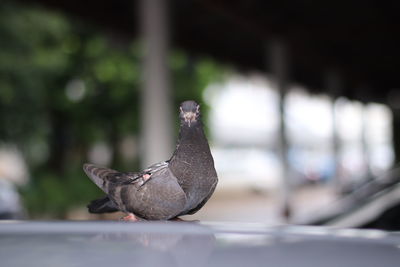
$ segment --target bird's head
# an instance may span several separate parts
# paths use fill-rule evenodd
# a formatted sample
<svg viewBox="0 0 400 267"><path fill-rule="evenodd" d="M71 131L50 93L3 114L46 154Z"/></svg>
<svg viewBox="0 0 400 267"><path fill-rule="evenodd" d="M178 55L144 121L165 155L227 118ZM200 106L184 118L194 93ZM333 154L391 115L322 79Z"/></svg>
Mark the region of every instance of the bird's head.
<svg viewBox="0 0 400 267"><path fill-rule="evenodd" d="M190 101L185 101L181 103L180 108L180 117L181 121L190 127L195 124L199 121L200 111L200 105L198 104L194 101L188 100Z"/></svg>

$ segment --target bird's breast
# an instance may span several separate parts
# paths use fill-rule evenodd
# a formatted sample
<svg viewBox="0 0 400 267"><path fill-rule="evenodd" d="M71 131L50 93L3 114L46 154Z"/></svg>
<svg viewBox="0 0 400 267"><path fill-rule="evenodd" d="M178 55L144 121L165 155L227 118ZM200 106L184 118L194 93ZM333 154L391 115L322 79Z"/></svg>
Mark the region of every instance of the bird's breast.
<svg viewBox="0 0 400 267"><path fill-rule="evenodd" d="M215 184L217 179L217 175L215 170L213 161L212 156L204 155L199 157L192 157L188 156L183 158L179 167L176 171L175 175L177 178L179 183L186 195L187 199L186 209L190 210L194 208L206 198L209 194L211 189Z"/></svg>

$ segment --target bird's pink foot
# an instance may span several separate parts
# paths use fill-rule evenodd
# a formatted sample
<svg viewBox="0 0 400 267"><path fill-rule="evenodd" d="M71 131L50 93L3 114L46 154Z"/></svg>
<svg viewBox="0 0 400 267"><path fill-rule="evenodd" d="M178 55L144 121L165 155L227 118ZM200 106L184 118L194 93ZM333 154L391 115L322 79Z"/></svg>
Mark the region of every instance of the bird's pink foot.
<svg viewBox="0 0 400 267"><path fill-rule="evenodd" d="M128 215L121 218L120 220L123 221L134 221L136 222L140 220L132 213L129 213Z"/></svg>
<svg viewBox="0 0 400 267"><path fill-rule="evenodd" d="M151 177L151 174L146 174L148 173L145 174L142 176L145 182L147 180Z"/></svg>

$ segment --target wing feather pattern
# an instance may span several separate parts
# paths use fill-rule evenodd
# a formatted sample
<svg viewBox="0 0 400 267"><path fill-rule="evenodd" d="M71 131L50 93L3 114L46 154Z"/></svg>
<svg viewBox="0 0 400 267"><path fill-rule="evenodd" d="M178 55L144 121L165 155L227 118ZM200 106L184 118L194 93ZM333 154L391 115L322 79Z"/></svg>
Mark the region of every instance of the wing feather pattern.
<svg viewBox="0 0 400 267"><path fill-rule="evenodd" d="M145 219L158 220L163 220L173 218L182 212L186 202L186 196L179 184L176 178L169 169L166 161L152 166L142 172L136 173L126 173L120 172L107 168L101 167L91 164L84 164L84 170L92 181L107 194L112 203L115 203L119 210L126 212L131 212Z"/></svg>

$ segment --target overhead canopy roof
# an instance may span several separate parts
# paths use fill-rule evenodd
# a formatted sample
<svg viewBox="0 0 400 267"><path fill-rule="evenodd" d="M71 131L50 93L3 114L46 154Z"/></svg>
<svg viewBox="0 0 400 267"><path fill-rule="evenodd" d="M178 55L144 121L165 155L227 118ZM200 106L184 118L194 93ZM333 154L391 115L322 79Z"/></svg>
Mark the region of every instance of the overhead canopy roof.
<svg viewBox="0 0 400 267"><path fill-rule="evenodd" d="M209 55L222 62L231 64L243 70L255 70L268 71L267 41L278 38L285 42L290 55L290 68L291 80L304 85L314 92L324 92L324 76L327 70L334 70L342 76L344 85L342 95L366 101L386 102L389 94L394 93L393 89L400 88L400 23L399 19L400 1L347 1L273 0L269 1L259 0L173 0L170 5L171 15L171 40L173 45L182 48L195 55ZM20 0L20 2L36 2L46 6L56 8L93 23L104 29L119 33L128 37L136 37L138 26L136 1L115 0L111 1L101 0Z"/></svg>

